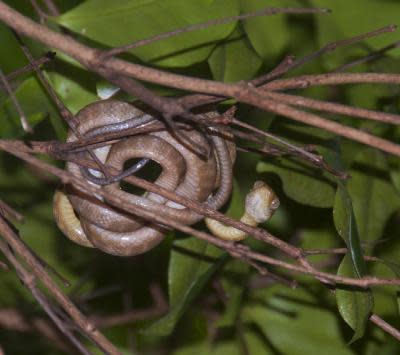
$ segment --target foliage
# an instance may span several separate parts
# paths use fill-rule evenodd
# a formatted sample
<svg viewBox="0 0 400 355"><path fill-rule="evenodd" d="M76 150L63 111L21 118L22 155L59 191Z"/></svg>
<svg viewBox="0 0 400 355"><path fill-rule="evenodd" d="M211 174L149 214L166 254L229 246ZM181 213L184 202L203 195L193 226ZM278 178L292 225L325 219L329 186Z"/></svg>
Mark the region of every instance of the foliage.
<svg viewBox="0 0 400 355"><path fill-rule="evenodd" d="M375 354L382 351L386 354L399 354L400 348L388 336L368 323L370 312L378 312L394 324L399 323L397 290L393 287L363 291L345 288L336 291L336 298L325 286L305 276L296 291L279 284L254 287L255 270L199 240L178 233L151 252L134 260L112 257L71 244L55 226L52 216L52 194L58 183L4 154L0 154L0 197L26 216L25 224L18 226L26 243L75 285L88 278L78 290L65 290L76 301L95 290L119 287L131 292L135 309L149 305L148 287L157 280L169 296L170 312L159 319L135 323L135 340L139 353L149 353L162 347L177 355L200 353L219 354L254 354L316 354L322 351L328 354ZM196 1L166 0L64 0L58 2L63 15L48 20L52 28L60 25L74 33L80 40L106 48L120 45L192 24L251 11L269 6L298 6L311 5L332 8L333 14L307 15L277 15L221 25L177 36L132 50L126 56L129 60L186 74L229 82L249 79L274 67L288 52L299 57L328 43L378 28L399 21L400 3L392 0L200 0ZM329 272L360 277L368 271L389 277L398 274L400 254L398 213L400 205L400 160L319 130L239 106L238 117L263 129L268 124L271 132L299 144L313 144L330 164L348 171L352 179L340 184L332 176L296 159L266 158L240 153L235 167L237 183L228 213L236 217L241 213L243 195L254 180L263 179L272 184L281 199L281 207L265 227L283 239L291 239L297 234L299 246L306 248L349 247L350 255L336 261ZM15 93L35 130L35 135L23 136L17 113L6 94L0 90L0 138L56 139L65 137L66 128L44 89L31 74L25 74L13 82ZM69 109L75 113L86 104L95 100L101 80L64 55L58 53L55 63L47 68L46 75ZM333 89L315 88L304 91L310 96L390 112L400 112L399 87L360 85ZM345 47L296 69L291 75L327 71L394 42L400 34L394 33L366 40L361 44ZM44 316L42 312L12 272L1 271L0 307L16 307L26 310L30 316ZM0 23L0 68L8 74L27 63L9 30ZM122 311L121 293L111 293L79 304L87 313L108 314ZM400 131L388 125L336 116L330 118L398 142ZM399 48L378 60L355 68L362 71L400 71ZM7 354L21 354L21 334L11 331L1 331L0 342ZM128 351L126 335L131 325L106 329L105 334L123 351ZM32 353L59 353L45 340L29 336L24 345ZM10 5L35 19L35 15L27 1L9 1ZM363 254L372 252L384 261L384 268L364 263ZM212 281L217 279L229 298L221 303ZM27 40L36 57L49 49ZM254 249L274 253L254 241L247 241Z"/></svg>

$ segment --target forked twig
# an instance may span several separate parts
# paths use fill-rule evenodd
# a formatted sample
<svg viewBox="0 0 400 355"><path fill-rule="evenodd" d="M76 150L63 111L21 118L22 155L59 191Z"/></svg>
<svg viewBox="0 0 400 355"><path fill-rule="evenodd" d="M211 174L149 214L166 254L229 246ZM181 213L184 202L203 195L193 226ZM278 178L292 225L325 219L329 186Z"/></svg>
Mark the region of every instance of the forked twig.
<svg viewBox="0 0 400 355"><path fill-rule="evenodd" d="M1 69L0 70L0 79L5 89L14 105L19 115L21 125L24 131L29 133L33 133L33 130L28 121L25 114L16 97L6 77L3 73Z"/></svg>
<svg viewBox="0 0 400 355"><path fill-rule="evenodd" d="M276 14L303 14L326 13L330 12L330 9L318 8L275 8L270 7L239 15L216 19L215 19L201 23L191 25L156 35L152 37L133 42L133 43L111 49L107 51L103 54L105 58L117 55L132 49L148 45L161 40L166 39L185 33L197 31L215 26L226 24L236 21L241 21L255 17L275 15Z"/></svg>
<svg viewBox="0 0 400 355"><path fill-rule="evenodd" d="M217 102L229 98L311 125L400 156L400 146L384 139L292 107L297 106L322 111L373 119L398 124L398 116L360 109L334 103L329 103L276 92L293 88L301 89L313 85L333 85L354 82L368 82L400 84L400 77L393 74L384 76L377 74L334 74L305 76L289 79L278 79L290 70L340 46L350 44L380 33L393 31L394 27L390 26L345 40L334 42L311 54L298 60L288 57L271 72L248 83L227 84L173 74L109 57L136 46L143 45L184 32L195 30L218 23L213 20L208 23L194 25L126 46L105 52L82 45L70 37L54 32L27 19L0 2L0 19L18 31L63 51L78 60L87 67L120 86L126 91L138 97L161 113L174 131L179 132L179 125L173 119L178 117L198 123L199 115L194 115L190 110L207 102ZM194 201L188 200L148 182L133 176L127 177L125 181L161 195L201 214L215 219L239 229L281 250L295 262L293 263L279 260L253 251L242 245L219 240L209 234L164 218L148 211L130 205L128 201L111 196L65 172L39 160L32 156L33 149L14 142L0 141L0 148L40 168L55 174L65 183L71 183L81 188L90 195L101 196L112 205L151 221L159 223L195 236L212 244L224 249L230 254L248 263L257 269L261 274L266 272L263 264L279 267L291 272L308 274L327 284L343 284L366 288L380 284L399 285L400 279L382 279L371 277L360 279L342 277L318 270L307 259L308 253L275 237L262 229L249 227L242 223L229 218ZM137 81L142 80L202 94L189 96L177 100L158 96ZM279 142L283 145L287 152L295 154L332 173L337 173L329 168L322 158L305 149ZM96 168L95 162L74 157L69 150L73 145L64 145L65 151L59 157L73 161L85 167ZM57 300L65 307L70 305L66 299L59 296L46 276L37 271L37 275L54 294ZM395 329L373 314L371 320L393 336L397 336ZM109 346L106 340L99 334L85 333L104 348ZM237 121L230 122L258 134L256 140L267 134ZM89 148L85 144L98 144L103 137L97 141L86 139L75 143L75 148ZM70 310L69 314L81 327L86 324L80 314ZM14 241L13 249L25 256L30 254ZM104 166L105 170L112 173L117 172L112 166ZM240 132L242 138L246 137L246 132ZM40 149L47 149L44 144ZM39 267L36 260L35 267Z"/></svg>

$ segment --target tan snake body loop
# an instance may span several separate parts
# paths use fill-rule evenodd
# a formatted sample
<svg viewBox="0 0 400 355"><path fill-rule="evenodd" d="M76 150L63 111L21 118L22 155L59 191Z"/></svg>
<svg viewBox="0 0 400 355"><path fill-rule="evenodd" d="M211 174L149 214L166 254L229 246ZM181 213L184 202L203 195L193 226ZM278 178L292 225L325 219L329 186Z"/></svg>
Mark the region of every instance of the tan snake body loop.
<svg viewBox="0 0 400 355"><path fill-rule="evenodd" d="M181 196L203 203L212 208L219 209L229 198L232 187L232 165L235 158L235 149L233 143L216 134L209 134L214 153L206 161L176 140L173 136L166 131L138 135L118 141L112 145L93 149L99 160L122 170L125 162L135 158L148 158L157 162L162 168L162 172L154 183ZM95 247L113 255L129 256L144 253L160 243L166 232L163 227L153 224L149 224L131 215L126 214L110 206L107 202L89 198L73 187L67 194L59 191L54 196L54 213L56 221L61 230L72 240L82 245ZM135 117L146 117L141 111L130 104L113 100L106 100L91 104L82 109L76 116L78 123L77 128L82 136L102 127L127 122ZM202 219L202 216L160 196L149 192L140 197L122 190L118 182L101 187L107 192L114 195L128 197L132 204L184 224L192 224ZM188 129L185 133L200 146L208 144L206 137L196 129ZM83 175L76 164L69 162L66 167L67 170L83 179ZM78 139L70 131L67 141L72 142ZM92 172L98 176L100 172Z"/></svg>

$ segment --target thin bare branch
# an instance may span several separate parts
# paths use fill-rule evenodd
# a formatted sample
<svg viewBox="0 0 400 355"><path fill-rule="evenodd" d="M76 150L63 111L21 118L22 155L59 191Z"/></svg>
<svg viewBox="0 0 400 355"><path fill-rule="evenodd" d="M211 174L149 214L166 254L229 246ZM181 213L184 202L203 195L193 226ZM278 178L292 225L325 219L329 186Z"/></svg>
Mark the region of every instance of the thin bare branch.
<svg viewBox="0 0 400 355"><path fill-rule="evenodd" d="M46 21L47 17L48 17L46 13L41 9L36 0L30 0L31 4L39 18L39 22L42 24L44 24Z"/></svg>
<svg viewBox="0 0 400 355"><path fill-rule="evenodd" d="M24 131L29 133L33 133L33 130L28 121L25 114L16 97L11 87L1 69L0 70L0 79L5 89L14 105L19 115L20 119L21 125Z"/></svg>
<svg viewBox="0 0 400 355"><path fill-rule="evenodd" d="M286 79L279 79L265 84L262 88L274 91L293 89L304 89L313 86L342 85L351 84L363 84L370 83L379 84L400 85L400 74L374 73L329 73L325 74L304 75Z"/></svg>
<svg viewBox="0 0 400 355"><path fill-rule="evenodd" d="M111 49L105 52L103 56L107 57L114 56L130 50L156 42L165 39L185 33L197 31L215 26L226 24L237 21L241 21L255 17L275 15L276 14L305 14L326 13L331 12L327 9L321 8L275 8L269 7L252 12L234 16L210 20L206 22L191 25L156 35L152 37L140 40L133 43Z"/></svg>
<svg viewBox="0 0 400 355"><path fill-rule="evenodd" d="M0 240L0 249L14 267L21 280L25 286L29 289L34 297L43 308L44 310L61 332L80 352L85 355L90 355L91 353L85 349L85 347L81 343L58 316L54 312L50 304L50 302L42 292L38 289L36 285L35 278L31 272L27 271L17 259L12 252L6 243ZM8 224L0 215L0 227L1 231L0 233L4 235L2 227Z"/></svg>
<svg viewBox="0 0 400 355"><path fill-rule="evenodd" d="M33 66L32 64L28 64L23 67L16 70L6 75L7 81L10 81L21 75L31 71L34 70L34 66L40 67L40 66L45 64L53 60L55 56L55 52L48 52L43 56L33 61ZM3 89L3 87L0 82L0 89Z"/></svg>
<svg viewBox="0 0 400 355"><path fill-rule="evenodd" d="M397 329L392 326L377 315L376 314L372 314L370 317L371 322L372 322L387 333L393 336L396 340L400 341L400 330Z"/></svg>
<svg viewBox="0 0 400 355"><path fill-rule="evenodd" d="M120 352L96 329L94 325L87 320L68 298L64 294L53 281L46 272L42 265L38 263L36 259L29 250L27 250L19 238L5 221L0 216L0 232L2 236L12 248L14 252L22 256L32 272L33 275L39 279L44 284L64 310L76 323L84 334L102 349L111 354L120 354ZM4 247L2 249L3 253L5 253Z"/></svg>
<svg viewBox="0 0 400 355"><path fill-rule="evenodd" d="M58 108L61 115L64 119L70 128L78 138L82 137L76 128L75 118L70 111L64 104L56 92L48 82L38 66L35 65L34 59L28 47L24 43L22 39L16 31L12 31L14 35L19 43L24 53L34 70L43 86L45 87L48 93L56 104ZM108 178L108 172L103 168L103 164L93 152L88 148L87 151L91 157L96 163L100 171Z"/></svg>
<svg viewBox="0 0 400 355"><path fill-rule="evenodd" d="M397 30L397 25L389 25L373 31L365 33L346 39L333 42L326 45L320 49L308 55L307 55L293 63L291 69L302 66L307 63L317 58L324 54L331 52L335 50L339 47L351 45L358 42L362 41L366 39L380 35L384 33L388 33L393 32Z"/></svg>
<svg viewBox="0 0 400 355"><path fill-rule="evenodd" d="M272 99L283 103L302 107L344 115L357 118L366 119L398 125L400 124L400 115L364 109L336 103L316 100L295 95L291 95L269 91L264 91L264 93Z"/></svg>
<svg viewBox="0 0 400 355"><path fill-rule="evenodd" d="M110 194L85 182L66 171L61 170L34 157L24 152L14 149L4 141L0 141L0 148L35 166L51 173L61 178L63 183L71 183L78 188L96 198L100 196L107 200L110 204L154 223L158 223L194 236L216 246L224 249L229 253L240 259L245 261L249 258L268 264L280 267L295 272L314 276L324 283L334 283L354 286L364 288L380 285L400 285L400 279L383 279L375 277L366 277L359 279L344 277L316 270L312 265L303 258L301 249L290 245L280 240L273 237L265 231L259 228L252 228L243 223L234 220L230 221L226 216L218 217L218 212L211 210L212 218L219 220L227 219L229 225L233 225L237 228L244 231L250 235L262 236L264 241L281 249L298 260L301 265L296 265L257 253L252 251L247 247L241 244L237 244L217 238L207 233L199 231L189 226L183 225L171 219L168 219L142 208L132 205L128 199ZM190 200L179 198L177 194L170 193L173 201L183 200L186 205ZM152 190L156 190L153 186Z"/></svg>
<svg viewBox="0 0 400 355"><path fill-rule="evenodd" d="M4 330L16 331L24 333L29 332L37 333L42 337L49 339L56 347L65 352L68 353L75 351L66 341L60 334L51 322L47 319L39 317L32 317L25 314L20 310L16 308L0 308L0 327Z"/></svg>
<svg viewBox="0 0 400 355"><path fill-rule="evenodd" d="M24 220L24 216L11 207L6 203L0 199L0 214L7 218L9 217L13 218L19 222L23 222Z"/></svg>
<svg viewBox="0 0 400 355"><path fill-rule="evenodd" d="M397 41L383 48L376 51L374 51L367 55L358 59L342 65L335 69L334 72L342 72L349 69L361 64L377 60L384 56L387 52L393 49L400 48L400 41Z"/></svg>
<svg viewBox="0 0 400 355"><path fill-rule="evenodd" d="M287 117L308 124L324 129L353 140L375 147L391 154L400 155L400 147L393 143L359 130L336 123L308 113L292 109L288 106L277 103L265 96L257 89L241 83L237 84L227 84L204 79L190 78L131 63L115 58L99 61L99 51L85 46L66 36L52 31L23 16L0 1L0 19L18 31L37 39L48 45L59 48L96 72L107 71L121 75L131 76L137 79L177 88L219 96L232 97L240 101ZM163 106L154 106L165 115L172 117L187 111L175 101L163 102ZM277 89L269 85L279 82L281 86L283 80L277 80L264 86L270 89ZM395 83L395 75L390 75L391 83ZM365 78L361 76L362 79L371 78L371 74L365 74ZM296 87L299 83L297 77ZM140 90L136 93L141 95ZM338 76L343 74L335 74Z"/></svg>

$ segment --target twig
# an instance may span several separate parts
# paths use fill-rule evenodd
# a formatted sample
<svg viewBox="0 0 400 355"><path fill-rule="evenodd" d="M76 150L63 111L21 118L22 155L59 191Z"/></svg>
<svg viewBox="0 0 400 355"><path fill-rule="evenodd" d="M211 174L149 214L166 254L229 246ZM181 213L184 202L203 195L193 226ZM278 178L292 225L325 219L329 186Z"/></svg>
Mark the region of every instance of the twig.
<svg viewBox="0 0 400 355"><path fill-rule="evenodd" d="M391 32L395 30L395 26L386 26L386 27L356 36L326 44L323 48L296 60L294 56L289 55L275 68L266 74L251 80L248 84L254 87L263 87L268 82L275 82L277 78L282 76L291 70L319 57L327 53L330 53L342 46L354 44L364 39L376 36L386 32ZM195 107L211 103L220 102L222 99L216 95L215 97L208 95L192 94L180 99L186 108ZM269 85L267 89L270 89Z"/></svg>
<svg viewBox="0 0 400 355"><path fill-rule="evenodd" d="M9 84L6 77L3 73L1 69L0 70L0 79L5 89L14 105L19 115L20 119L21 125L24 131L29 133L33 133L33 130L28 121L25 114Z"/></svg>
<svg viewBox="0 0 400 355"><path fill-rule="evenodd" d="M45 12L41 9L36 0L30 0L32 6L39 17L39 20L41 24L43 24L45 23L48 16Z"/></svg>
<svg viewBox="0 0 400 355"><path fill-rule="evenodd" d="M10 269L10 267L5 263L1 261L0 262L0 269L7 271L11 270Z"/></svg>
<svg viewBox="0 0 400 355"><path fill-rule="evenodd" d="M94 325L89 322L63 293L48 275L43 267L36 259L29 250L26 249L24 245L18 237L5 221L0 216L0 232L3 237L16 253L23 256L24 260L30 268L32 272L47 288L69 316L74 320L84 334L102 349L111 354L120 354L120 352L96 329Z"/></svg>
<svg viewBox="0 0 400 355"><path fill-rule="evenodd" d="M369 110L336 103L329 102L306 98L301 96L291 95L269 91L264 91L264 94L275 100L283 103L317 110L340 114L352 117L372 120L400 125L400 115Z"/></svg>
<svg viewBox="0 0 400 355"><path fill-rule="evenodd" d="M239 121L235 119L234 123L239 126L247 129L258 134L274 140L282 144L286 151L311 163L318 167L323 169L335 176L345 180L348 176L346 172L338 171L334 169L327 164L322 156L311 153L311 152L303 147L299 147L273 134L261 130L246 123Z"/></svg>
<svg viewBox="0 0 400 355"><path fill-rule="evenodd" d="M397 329L392 326L377 315L376 314L372 314L370 317L371 322L372 322L387 333L391 335L396 339L399 341L400 341L400 330Z"/></svg>
<svg viewBox="0 0 400 355"><path fill-rule="evenodd" d="M52 16L59 16L60 14L60 13L54 1L52 0L43 0L43 1L47 8L49 12Z"/></svg>
<svg viewBox="0 0 400 355"><path fill-rule="evenodd" d="M181 34L206 29L212 26L216 26L230 23L236 21L242 21L246 19L263 16L267 16L284 13L289 14L303 14L326 13L330 12L330 10L321 8L275 8L270 7L259 10L235 16L233 16L217 19L210 20L205 22L191 25L156 35L152 37L140 40L133 43L111 49L103 53L104 58L114 56L135 48L146 45Z"/></svg>
<svg viewBox="0 0 400 355"><path fill-rule="evenodd" d="M19 222L23 222L24 220L24 216L11 207L6 203L0 199L0 214L6 217L9 217L14 218Z"/></svg>
<svg viewBox="0 0 400 355"><path fill-rule="evenodd" d="M133 205L125 198L112 195L81 180L69 173L37 159L26 153L14 149L0 141L0 148L39 168L43 169L57 176L62 179L63 183L70 183L92 196L101 196L111 204L127 212L136 215L149 221L170 227L196 237L236 255L240 259L245 261L249 258L265 263L281 267L294 272L307 274L318 278L321 282L342 284L365 288L380 285L400 285L400 279L382 279L374 277L366 277L359 279L344 277L323 272L317 270L302 257L302 253L300 249L280 241L276 241L265 231L258 228L250 228L245 224L238 221L227 223L247 232L250 230L249 234L269 235L268 242L293 255L302 265L295 265L282 261L248 250L242 246L234 243L219 239L207 233L199 231L193 228L163 217L144 209ZM177 194L172 194L176 196L171 199L178 201ZM217 215L215 210L211 214ZM224 218L217 218L214 219L221 220Z"/></svg>
<svg viewBox="0 0 400 355"><path fill-rule="evenodd" d="M314 126L352 140L381 150L394 155L400 156L400 145L391 142L363 131L331 121L325 119L317 115L298 110L295 109L289 106L272 100L258 92L254 92L254 95L250 95L242 94L244 98L242 101L262 108L266 110L292 119L308 125Z"/></svg>
<svg viewBox="0 0 400 355"><path fill-rule="evenodd" d="M358 35L351 38L337 41L330 43L326 45L320 49L294 62L291 69L302 66L306 63L319 57L323 54L325 54L333 51L340 47L355 44L353 43L359 42L366 39L380 35L384 33L388 33L393 32L397 30L397 25L389 25L376 30Z"/></svg>
<svg viewBox="0 0 400 355"><path fill-rule="evenodd" d="M285 74L292 68L295 61L295 57L291 55L289 55L284 58L282 62L278 64L275 68L266 74L259 77L251 81L251 84L255 86L259 86L266 82L268 82L278 78L279 77L283 76Z"/></svg>
<svg viewBox="0 0 400 355"><path fill-rule="evenodd" d="M358 65L368 62L370 62L382 57L385 53L393 49L399 48L400 46L400 41L397 41L383 48L373 52L365 56L358 59L342 65L335 69L334 72L342 72Z"/></svg>
<svg viewBox="0 0 400 355"><path fill-rule="evenodd" d="M47 52L45 55L33 61L33 64L28 64L23 67L16 70L6 75L7 81L10 81L23 74L29 72L34 69L34 65L38 67L47 63L53 60L56 54L55 52ZM0 86L1 90L3 87L1 84Z"/></svg>
<svg viewBox="0 0 400 355"><path fill-rule="evenodd" d="M49 301L37 287L35 283L35 277L23 267L15 257L9 248L6 243L0 240L0 249L14 267L21 280L24 284L31 292L34 297L53 321L59 329L67 338L82 354L87 355L92 354L86 350L83 346L72 333L58 317L53 311L50 305ZM0 224L1 232L4 237L3 227L7 224L4 219L0 215Z"/></svg>
<svg viewBox="0 0 400 355"><path fill-rule="evenodd" d="M0 308L0 327L4 330L23 332L33 332L38 334L42 337L49 339L56 347L67 353L71 353L76 350L72 348L60 334L51 322L47 319L40 317L30 317L24 314L18 308Z"/></svg>
<svg viewBox="0 0 400 355"><path fill-rule="evenodd" d="M268 83L262 86L262 88L275 91L281 90L298 89L303 89L314 86L339 85L369 83L381 84L400 85L400 74L374 73L328 73L326 74L304 75L293 78L283 79L279 79Z"/></svg>
<svg viewBox="0 0 400 355"><path fill-rule="evenodd" d="M16 31L12 31L14 35L19 43L25 55L32 66L39 79L42 84L46 89L48 93L56 104L58 108L61 115L64 119L70 128L78 138L82 136L78 130L77 131L76 125L75 118L70 111L64 104L56 92L49 83L41 71L40 68L35 65L33 57L28 47L24 43ZM87 151L91 157L96 163L100 171L108 178L108 172L103 168L103 164L93 152L88 148Z"/></svg>
<svg viewBox="0 0 400 355"><path fill-rule="evenodd" d="M317 116L293 109L287 106L274 102L265 96L256 88L245 87L241 84L230 84L195 78L190 78L127 62L113 57L99 62L99 51L85 46L66 36L48 29L23 16L0 1L0 19L18 31L65 52L96 72L101 70L133 77L137 79L186 90L214 95L234 98L244 103L272 112L324 129L345 137L396 155L400 155L400 147L395 144L362 131L323 119ZM169 101L161 107L154 106L164 114L171 117L176 116L176 112L185 112L185 108L181 106L175 101ZM265 85L271 90L270 84L282 82L281 79ZM391 78L391 83L395 83L397 77L393 74ZM365 74L366 78L371 74ZM296 85L300 84L296 80ZM361 76L362 80L366 79Z"/></svg>

